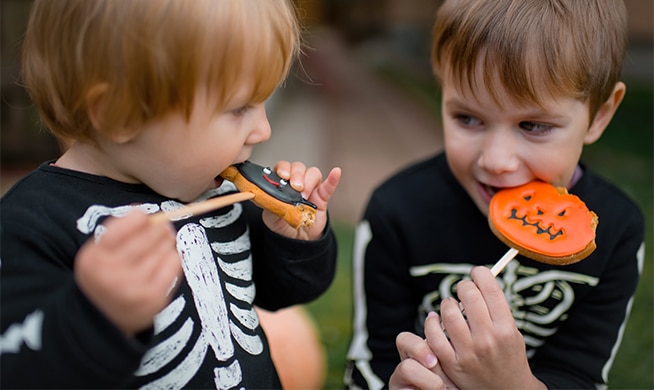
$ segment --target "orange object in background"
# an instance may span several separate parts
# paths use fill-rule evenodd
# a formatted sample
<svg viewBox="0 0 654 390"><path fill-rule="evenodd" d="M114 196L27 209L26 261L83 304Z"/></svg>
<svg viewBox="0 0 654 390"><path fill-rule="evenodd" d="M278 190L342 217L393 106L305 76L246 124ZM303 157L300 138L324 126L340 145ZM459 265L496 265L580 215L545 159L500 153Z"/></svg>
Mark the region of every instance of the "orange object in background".
<svg viewBox="0 0 654 390"><path fill-rule="evenodd" d="M320 339L319 333L312 319L302 306L294 306L274 312L267 311L257 307L257 312L262 327L266 333L271 350L272 359L277 369L283 388L288 390L299 389L319 389L323 387L326 375L327 367L325 351Z"/></svg>

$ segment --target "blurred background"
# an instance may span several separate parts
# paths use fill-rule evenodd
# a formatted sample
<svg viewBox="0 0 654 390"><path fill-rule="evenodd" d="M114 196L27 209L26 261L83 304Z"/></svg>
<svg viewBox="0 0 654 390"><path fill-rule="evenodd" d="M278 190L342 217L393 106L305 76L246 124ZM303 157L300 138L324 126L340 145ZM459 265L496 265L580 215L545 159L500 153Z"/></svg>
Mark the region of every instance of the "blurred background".
<svg viewBox="0 0 654 390"><path fill-rule="evenodd" d="M342 182L330 205L331 215L339 240L339 267L336 280L326 294L306 307L316 325L319 342L324 348L327 363L323 389L341 388L347 347L351 332L351 264L353 231L373 188L394 172L413 162L438 152L442 147L437 89L429 65L430 31L439 0L294 0L300 9L305 31L306 48L301 60L286 83L269 101L268 110L273 131L272 140L256 148L251 161L270 166L280 159L305 162L327 172L336 165L343 169ZM623 77L628 89L624 102L603 137L584 152L584 160L598 172L618 184L640 205L648 219L645 269L622 345L610 375L610 389L654 389L654 289L654 239L652 227L654 188L654 59L654 3L650 0L625 0L629 11L630 45ZM39 125L37 113L19 83L20 46L31 0L1 0L1 78L0 189L3 193L18 179L44 161L59 156L59 143Z"/></svg>

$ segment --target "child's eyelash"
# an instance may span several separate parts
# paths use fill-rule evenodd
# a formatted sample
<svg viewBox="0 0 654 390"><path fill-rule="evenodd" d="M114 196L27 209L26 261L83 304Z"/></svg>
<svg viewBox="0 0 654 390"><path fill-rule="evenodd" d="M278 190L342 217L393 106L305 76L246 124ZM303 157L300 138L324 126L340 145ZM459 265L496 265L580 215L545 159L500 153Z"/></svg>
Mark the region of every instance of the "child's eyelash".
<svg viewBox="0 0 654 390"><path fill-rule="evenodd" d="M531 133L535 133L542 134L547 133L553 130L554 126L550 124L534 122L524 121L519 123L522 129Z"/></svg>
<svg viewBox="0 0 654 390"><path fill-rule="evenodd" d="M235 115L242 115L246 113L251 107L250 105L246 105L231 111Z"/></svg>
<svg viewBox="0 0 654 390"><path fill-rule="evenodd" d="M469 125L479 124L481 121L477 118L471 115L463 114L454 114L453 116L455 120L459 122L464 124Z"/></svg>

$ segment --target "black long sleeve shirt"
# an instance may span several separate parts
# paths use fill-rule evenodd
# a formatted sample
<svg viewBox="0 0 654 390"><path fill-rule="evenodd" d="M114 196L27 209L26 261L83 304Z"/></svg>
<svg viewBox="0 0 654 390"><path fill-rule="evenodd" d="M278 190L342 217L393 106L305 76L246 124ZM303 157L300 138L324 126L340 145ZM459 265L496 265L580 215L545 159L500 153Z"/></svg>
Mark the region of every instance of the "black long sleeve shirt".
<svg viewBox="0 0 654 390"><path fill-rule="evenodd" d="M450 296L456 297L455 286L476 265L492 266L508 249L490 230L487 219L477 208L449 170L444 153L399 172L375 190L356 233L354 261L354 312L353 338L348 355L349 363L345 382L352 387L380 388L385 386L399 360L394 339L402 330L422 334L424 320L428 311L438 311L441 300ZM596 239L597 249L586 259L573 265L558 267L537 262L521 256L513 260L498 277L509 303L518 328L524 336L532 372L550 388L592 388L605 382L618 345L642 268L644 244L644 218L636 205L619 190L589 170L585 170L581 178L569 191L581 198L599 217Z"/></svg>
<svg viewBox="0 0 654 390"><path fill-rule="evenodd" d="M182 258L184 277L170 303L155 319L154 327L135 338L128 338L101 314L76 285L73 274L75 254L84 243L102 231L104 218L123 215L135 206L149 213L181 206L180 202L162 197L143 185L122 183L110 179L59 168L46 163L15 185L1 200L0 251L1 330L2 334L0 387L65 388L281 388L271 357L268 346L253 305L272 310L310 301L326 290L335 275L336 243L331 229L327 228L323 237L316 241L301 241L284 238L268 230L261 222L261 210L248 203L238 203L204 215L176 221L177 245ZM235 191L232 183L227 182L205 196L213 196Z"/></svg>

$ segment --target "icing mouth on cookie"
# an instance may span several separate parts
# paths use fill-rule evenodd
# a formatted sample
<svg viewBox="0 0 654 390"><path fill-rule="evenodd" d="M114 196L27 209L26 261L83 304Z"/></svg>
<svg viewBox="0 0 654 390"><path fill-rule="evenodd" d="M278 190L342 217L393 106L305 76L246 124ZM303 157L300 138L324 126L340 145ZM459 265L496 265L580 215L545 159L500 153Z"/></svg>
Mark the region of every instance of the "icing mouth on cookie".
<svg viewBox="0 0 654 390"><path fill-rule="evenodd" d="M537 220L531 223L527 215L518 216L518 211L515 207L511 210L511 214L507 219L514 220L521 224L521 226L526 228L530 226L534 228L536 235L544 234L549 236L549 240L554 240L559 236L563 235L562 229L556 229L551 225L545 226L541 226L541 221ZM562 216L566 213L563 211L558 215Z"/></svg>

